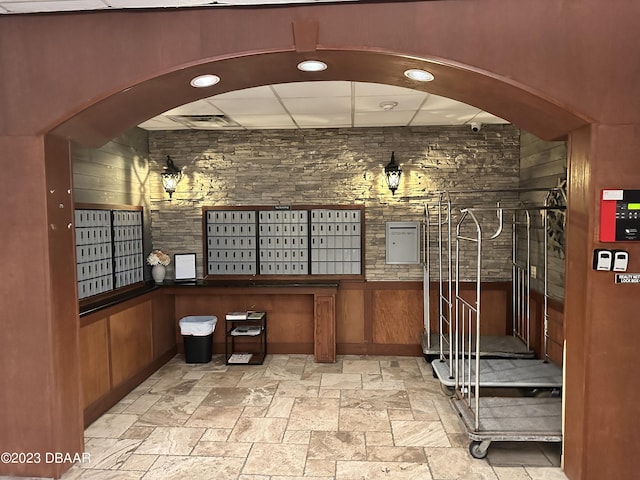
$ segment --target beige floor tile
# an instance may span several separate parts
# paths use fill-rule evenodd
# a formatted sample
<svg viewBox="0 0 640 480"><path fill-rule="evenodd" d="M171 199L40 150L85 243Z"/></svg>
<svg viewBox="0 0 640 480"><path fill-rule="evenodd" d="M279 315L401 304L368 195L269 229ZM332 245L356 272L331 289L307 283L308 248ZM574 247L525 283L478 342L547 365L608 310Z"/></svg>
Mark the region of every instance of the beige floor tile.
<svg viewBox="0 0 640 480"><path fill-rule="evenodd" d="M277 387L277 383L275 386L262 387L214 387L206 398L202 401L202 405L219 407L240 406L267 406L270 404Z"/></svg>
<svg viewBox="0 0 640 480"><path fill-rule="evenodd" d="M276 391L276 394L269 407L267 411L265 416L268 417L289 418L294 401L294 397L282 397L278 396Z"/></svg>
<svg viewBox="0 0 640 480"><path fill-rule="evenodd" d="M94 469L96 470L86 470L79 478L82 480L140 480L145 474L145 472L137 471L108 470ZM67 479L63 476L64 480Z"/></svg>
<svg viewBox="0 0 640 480"><path fill-rule="evenodd" d="M157 455L144 455L132 454L122 465L119 470L123 470L142 471L146 472L157 459Z"/></svg>
<svg viewBox="0 0 640 480"><path fill-rule="evenodd" d="M287 397L291 398L300 397L317 397L319 389L319 377L313 377L318 379L317 380L311 381L280 381L274 397Z"/></svg>
<svg viewBox="0 0 640 480"><path fill-rule="evenodd" d="M497 480L496 475L486 461L472 458L467 449L447 448L426 448L425 450L434 478L441 480L458 480L463 479L468 480Z"/></svg>
<svg viewBox="0 0 640 480"><path fill-rule="evenodd" d="M365 432L366 431L390 431L391 426L386 409L381 410L377 409L353 408L340 408L339 421L339 426L338 430L343 431Z"/></svg>
<svg viewBox="0 0 640 480"><path fill-rule="evenodd" d="M498 467L494 466L493 469L495 473L499 480L531 480L531 477L527 473L524 467Z"/></svg>
<svg viewBox="0 0 640 480"><path fill-rule="evenodd" d="M224 428L207 428L205 432L199 441L223 442L227 440L231 432L231 428L226 429Z"/></svg>
<svg viewBox="0 0 640 480"><path fill-rule="evenodd" d="M144 480L192 480L196 479L201 480L237 480L245 458L222 457L168 456L160 456L145 475Z"/></svg>
<svg viewBox="0 0 640 480"><path fill-rule="evenodd" d="M371 446L367 445L367 461L380 462L399 462L422 463L428 462L423 448L417 447L400 447L378 446Z"/></svg>
<svg viewBox="0 0 640 480"><path fill-rule="evenodd" d="M381 374L380 365L379 361L371 360L358 360L344 359L343 362L343 368L342 372L346 374L354 373L359 374Z"/></svg>
<svg viewBox="0 0 640 480"><path fill-rule="evenodd" d="M449 441L443 428L440 422L416 421L411 421L397 420L391 422L395 445L400 446L435 447L450 447Z"/></svg>
<svg viewBox="0 0 640 480"><path fill-rule="evenodd" d="M371 432L365 432L366 444L368 448L375 446L393 446L394 444L393 435L389 432Z"/></svg>
<svg viewBox="0 0 640 480"><path fill-rule="evenodd" d="M292 430L311 430L338 431L339 405L339 399L329 398L296 398L291 413L289 420L288 428Z"/></svg>
<svg viewBox="0 0 640 480"><path fill-rule="evenodd" d="M177 455L189 455L206 430L203 428L167 427L158 427L140 444L135 453L142 454Z"/></svg>
<svg viewBox="0 0 640 480"><path fill-rule="evenodd" d="M311 435L308 452L308 458L318 460L366 460L366 447L364 434L357 432L327 432L313 431Z"/></svg>
<svg viewBox="0 0 640 480"><path fill-rule="evenodd" d="M136 415L130 414L105 414L98 419L85 430L85 437L116 438L120 437L125 432L140 418Z"/></svg>
<svg viewBox="0 0 640 480"><path fill-rule="evenodd" d="M157 402L161 397L161 395L155 394L145 394L137 399L124 410L125 413L136 414L143 414Z"/></svg>
<svg viewBox="0 0 640 480"><path fill-rule="evenodd" d="M196 445L191 453L192 456L203 456L226 457L237 457L246 458L252 445L249 443L244 443L220 441L209 442L200 440Z"/></svg>
<svg viewBox="0 0 640 480"><path fill-rule="evenodd" d="M297 430L286 430L283 437L282 443L288 443L297 444L308 445L310 441L311 431Z"/></svg>
<svg viewBox="0 0 640 480"><path fill-rule="evenodd" d="M287 424L287 420L282 418L243 418L238 420L229 437L228 441L233 442L275 443L281 443Z"/></svg>
<svg viewBox="0 0 640 480"><path fill-rule="evenodd" d="M320 386L324 388L345 389L358 389L362 388L362 378L360 374L347 374L327 373L323 373Z"/></svg>
<svg viewBox="0 0 640 480"><path fill-rule="evenodd" d="M204 406L204 405L197 408L184 425L190 427L225 428L232 429L243 412L243 407L218 407Z"/></svg>
<svg viewBox="0 0 640 480"><path fill-rule="evenodd" d="M532 480L567 480L566 475L562 472L560 468L553 468L531 467L525 467L526 471Z"/></svg>
<svg viewBox="0 0 640 480"><path fill-rule="evenodd" d="M242 474L277 475L294 475L303 476L307 452L307 445L281 444L254 444L242 470Z"/></svg>
<svg viewBox="0 0 640 480"><path fill-rule="evenodd" d="M369 480L414 480L418 479L423 480L431 480L432 477L427 463L420 464L399 462L375 462L353 461L338 461L336 467L336 480L360 480L364 479Z"/></svg>
<svg viewBox="0 0 640 480"><path fill-rule="evenodd" d="M465 480L567 480L559 467L560 451L555 444L492 444L487 460L473 459L468 452L468 435L426 362L420 357L340 356L335 364L314 363L312 355L269 355L263 366L225 366L223 355L215 355L211 363L187 365L182 357L177 356L86 429L85 450L92 456L90 461L65 473L62 480L108 479L119 480L155 479L278 480L433 480Z"/></svg>
<svg viewBox="0 0 640 480"><path fill-rule="evenodd" d="M97 469L117 469L121 467L138 447L141 443L141 440L133 440L129 439L123 440L119 440L107 438L93 438L85 442L85 451L89 456L89 461L80 465L82 468Z"/></svg>
<svg viewBox="0 0 640 480"><path fill-rule="evenodd" d="M143 426L139 426L136 423L120 436L120 439L127 439L142 440L146 439L149 435L154 429L156 427Z"/></svg>
<svg viewBox="0 0 640 480"><path fill-rule="evenodd" d="M394 408L410 408L410 404L408 395L403 389L385 390L373 390L346 390L342 392L340 404L341 408L351 408L374 409L380 410Z"/></svg>
<svg viewBox="0 0 640 480"><path fill-rule="evenodd" d="M332 460L324 460L310 459L308 458L306 462L305 469L304 473L305 477L316 476L334 478L335 474L336 466L336 462Z"/></svg>
<svg viewBox="0 0 640 480"><path fill-rule="evenodd" d="M492 442L488 451L487 458L488 463L493 466L554 466L537 443L533 442L525 443L517 442Z"/></svg>

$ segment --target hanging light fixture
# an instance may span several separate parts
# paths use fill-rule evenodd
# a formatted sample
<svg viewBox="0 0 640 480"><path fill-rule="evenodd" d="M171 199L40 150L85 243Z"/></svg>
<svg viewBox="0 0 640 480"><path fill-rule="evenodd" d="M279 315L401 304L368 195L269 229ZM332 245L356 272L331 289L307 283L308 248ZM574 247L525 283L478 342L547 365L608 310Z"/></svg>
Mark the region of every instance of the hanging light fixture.
<svg viewBox="0 0 640 480"><path fill-rule="evenodd" d="M164 167L164 171L161 173L162 183L165 190L169 195L171 199L173 193L175 192L177 185L181 178L182 174L181 170L177 168L170 157L171 156L167 156L166 166Z"/></svg>
<svg viewBox="0 0 640 480"><path fill-rule="evenodd" d="M396 162L394 152L392 152L391 159L389 163L385 166L384 170L388 187L394 195L399 186L400 177L402 172L399 166Z"/></svg>

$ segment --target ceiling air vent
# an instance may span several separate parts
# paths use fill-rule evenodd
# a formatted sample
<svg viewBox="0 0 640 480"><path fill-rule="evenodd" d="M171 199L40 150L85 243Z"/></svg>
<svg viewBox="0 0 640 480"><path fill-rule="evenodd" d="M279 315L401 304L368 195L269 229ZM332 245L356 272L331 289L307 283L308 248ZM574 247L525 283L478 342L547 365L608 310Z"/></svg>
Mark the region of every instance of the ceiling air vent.
<svg viewBox="0 0 640 480"><path fill-rule="evenodd" d="M175 115L167 116L172 120L193 129L241 129L242 127L238 124L224 115L213 114L215 115Z"/></svg>

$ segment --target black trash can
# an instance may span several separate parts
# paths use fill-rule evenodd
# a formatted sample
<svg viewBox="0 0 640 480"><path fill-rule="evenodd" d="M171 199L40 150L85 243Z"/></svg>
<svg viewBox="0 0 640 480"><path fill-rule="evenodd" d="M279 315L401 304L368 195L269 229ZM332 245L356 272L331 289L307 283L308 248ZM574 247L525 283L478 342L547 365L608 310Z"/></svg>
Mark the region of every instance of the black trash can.
<svg viewBox="0 0 640 480"><path fill-rule="evenodd" d="M185 357L186 363L207 363L211 361L212 355L212 348L213 334L217 321L217 317L213 316L190 316L182 318L179 322L182 336L183 336Z"/></svg>

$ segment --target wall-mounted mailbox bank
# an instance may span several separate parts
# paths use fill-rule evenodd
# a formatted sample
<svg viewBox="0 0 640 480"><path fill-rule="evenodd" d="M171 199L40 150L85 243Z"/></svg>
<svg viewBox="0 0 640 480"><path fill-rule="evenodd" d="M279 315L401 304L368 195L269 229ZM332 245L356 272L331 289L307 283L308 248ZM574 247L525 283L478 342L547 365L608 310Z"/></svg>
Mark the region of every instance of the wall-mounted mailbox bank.
<svg viewBox="0 0 640 480"><path fill-rule="evenodd" d="M600 241L605 242L634 241L640 241L640 190L624 190L604 189L601 195L600 222Z"/></svg>

